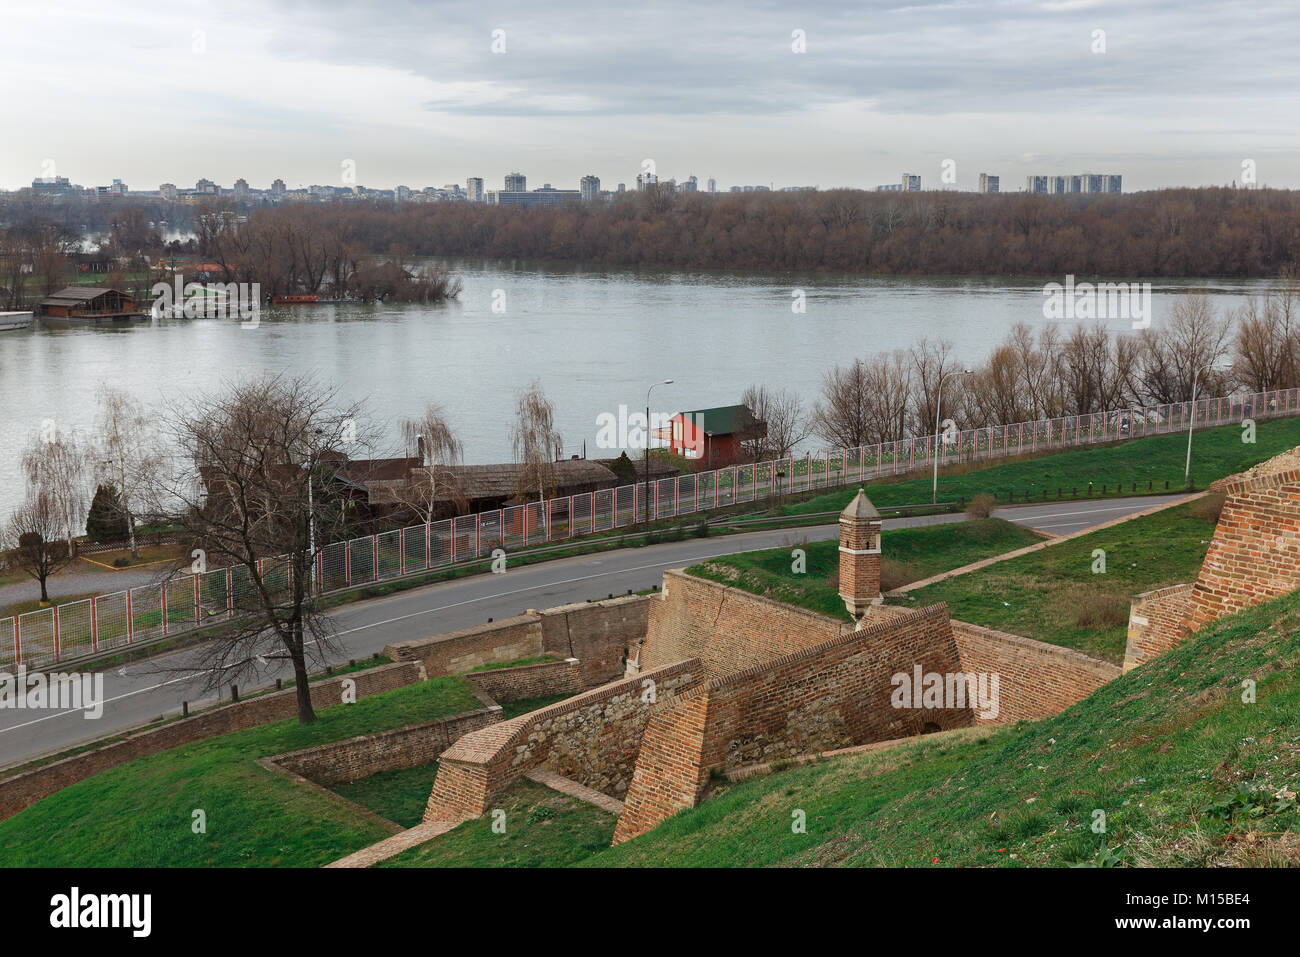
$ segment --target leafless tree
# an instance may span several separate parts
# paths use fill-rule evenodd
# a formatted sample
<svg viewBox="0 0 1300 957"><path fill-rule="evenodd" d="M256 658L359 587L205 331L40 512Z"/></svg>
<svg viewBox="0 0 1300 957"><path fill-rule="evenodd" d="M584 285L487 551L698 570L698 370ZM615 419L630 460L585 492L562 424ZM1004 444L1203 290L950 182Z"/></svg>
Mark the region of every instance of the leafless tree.
<svg viewBox="0 0 1300 957"><path fill-rule="evenodd" d="M402 428L408 456L413 452L421 461L421 468L412 471L409 481L396 492L399 501L417 513L424 524L431 524L443 507L449 504L458 512L467 506L467 501L459 489L452 469L461 462L464 446L451 427L441 406L430 403L420 417L404 420Z"/></svg>
<svg viewBox="0 0 1300 957"><path fill-rule="evenodd" d="M27 501L13 512L9 521L8 534L11 545L9 559L12 564L26 572L40 584L41 602L50 602L47 587L47 579L73 558L73 552L63 547L59 541L62 530L62 513L52 495L48 491L36 490Z"/></svg>
<svg viewBox="0 0 1300 957"><path fill-rule="evenodd" d="M50 499L51 506L59 516L69 555L74 553L73 538L84 523L87 506L87 459L84 447L73 432L58 430L53 420L47 420L24 454L23 463L30 494L47 493Z"/></svg>
<svg viewBox="0 0 1300 957"><path fill-rule="evenodd" d="M1218 316L1208 296L1201 293L1185 293L1175 300L1168 321L1146 331L1141 340L1140 352L1133 374L1135 394L1145 403L1159 404L1191 401L1194 390L1200 396L1221 394L1227 387L1226 377L1218 368L1228 356L1232 340L1230 323Z"/></svg>
<svg viewBox="0 0 1300 957"><path fill-rule="evenodd" d="M232 566L234 620L203 647L208 686L214 688L245 675L257 676L270 661L289 659L294 672L300 723L315 721L308 685L308 660L322 661L331 645L332 624L311 587L316 553L312 543L323 544L345 538L348 506L334 484L335 465L355 443L359 409L341 406L336 389L320 388L311 379L279 376L235 383L219 393L200 397L175 413L168 426L183 460L176 473L165 478L158 498L180 503L179 515L186 534L200 549L199 560L204 566Z"/></svg>
<svg viewBox="0 0 1300 957"><path fill-rule="evenodd" d="M742 394L740 404L746 406L763 426L742 434L741 446L746 457L755 462L788 457L796 446L807 438L809 432L802 401L795 393L785 390L776 390L760 385L751 385Z"/></svg>
<svg viewBox="0 0 1300 957"><path fill-rule="evenodd" d="M866 363L858 358L848 365L835 367L824 375L821 398L814 407L811 419L811 430L829 446L836 448L854 448L868 443L872 396Z"/></svg>
<svg viewBox="0 0 1300 957"><path fill-rule="evenodd" d="M124 393L102 383L98 392L99 411L93 455L97 479L110 481L118 490L132 555L139 557L135 531L135 508L147 490L154 486L164 459L158 435L138 402Z"/></svg>
<svg viewBox="0 0 1300 957"><path fill-rule="evenodd" d="M913 433L919 435L928 435L934 430L941 385L943 392L943 403L945 408L956 410L961 407L960 382L948 374L955 365L952 355L952 343L945 340L934 341L924 338L910 351L912 394L910 408L910 422Z"/></svg>
<svg viewBox="0 0 1300 957"><path fill-rule="evenodd" d="M546 396L538 379L517 394L515 422L512 427L512 444L516 461L524 466L524 474L520 481L519 493L527 497L536 494L538 501L545 501L557 486L555 462L562 446L562 438L554 424L554 405Z"/></svg>
<svg viewBox="0 0 1300 957"><path fill-rule="evenodd" d="M1233 373L1239 383L1253 392L1293 388L1300 384L1300 274L1294 266L1287 266L1280 272L1278 283L1266 291L1262 300L1252 295L1241 310L1236 334Z"/></svg>

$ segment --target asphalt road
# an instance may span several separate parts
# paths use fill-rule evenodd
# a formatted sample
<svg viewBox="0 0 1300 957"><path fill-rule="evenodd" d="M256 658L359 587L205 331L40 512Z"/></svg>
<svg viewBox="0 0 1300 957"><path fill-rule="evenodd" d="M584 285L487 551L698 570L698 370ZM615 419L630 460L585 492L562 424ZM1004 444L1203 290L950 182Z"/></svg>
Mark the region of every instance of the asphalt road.
<svg viewBox="0 0 1300 957"><path fill-rule="evenodd" d="M750 533L617 550L529 565L497 575L485 574L424 587L340 607L334 613L337 650L326 658L332 665L367 657L392 642L429 636L537 609L658 587L664 570L731 553L784 546L835 537L836 524ZM212 703L216 696L203 692L203 675L196 670L199 652L192 648L103 672L103 715L90 720L80 711L0 709L0 767L30 760L134 727L166 715L177 715L184 700L193 707ZM1074 501L1001 509L995 513L1017 523L1064 535L1148 507L1168 498L1145 498ZM885 529L962 521L962 514L885 520ZM240 684L247 693L273 684L276 676L289 676L289 669L268 666L259 682Z"/></svg>

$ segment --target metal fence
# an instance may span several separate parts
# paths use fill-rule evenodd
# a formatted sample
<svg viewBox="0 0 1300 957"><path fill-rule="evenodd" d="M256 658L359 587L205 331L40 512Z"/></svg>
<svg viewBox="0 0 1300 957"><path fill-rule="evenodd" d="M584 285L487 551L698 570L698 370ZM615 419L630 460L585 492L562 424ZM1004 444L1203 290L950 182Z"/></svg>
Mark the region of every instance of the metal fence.
<svg viewBox="0 0 1300 957"><path fill-rule="evenodd" d="M788 494L860 483L931 468L938 453L941 466L1055 451L1133 437L1185 431L1191 426L1192 402L1065 417L911 438L864 447L735 466L488 511L335 543L319 549L313 566L321 593L400 578L491 555L493 549L513 550L592 535L639 523L648 509L652 521ZM246 568L225 568L199 574L179 573L162 581L0 620L0 668L36 667L177 634L246 613L257 606L256 580ZM1202 427L1300 414L1300 389L1198 400L1195 404L1196 425ZM258 577L265 581L288 573L287 562L266 558Z"/></svg>

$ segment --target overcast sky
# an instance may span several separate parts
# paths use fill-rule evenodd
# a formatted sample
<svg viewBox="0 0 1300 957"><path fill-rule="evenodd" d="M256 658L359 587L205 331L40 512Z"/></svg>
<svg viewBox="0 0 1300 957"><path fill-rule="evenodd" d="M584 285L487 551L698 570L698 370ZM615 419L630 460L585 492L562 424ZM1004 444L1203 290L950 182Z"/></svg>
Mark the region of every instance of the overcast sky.
<svg viewBox="0 0 1300 957"><path fill-rule="evenodd" d="M580 175L595 172L606 188L633 182L643 160L652 159L661 178L716 177L720 190L737 183L869 187L917 172L927 188L940 185L944 160L955 161L956 189L974 189L980 171L1001 174L1004 190L1023 188L1026 173L1119 172L1126 191L1170 185L1224 184L1242 178L1242 163L1253 159L1259 184L1300 188L1300 56L1300 2L967 0L915 4L784 2L705 5L666 0L636 5L572 2L174 2L2 0L0 69L0 187L16 188L52 172L91 187L119 178L138 190L208 177L227 187L239 176L259 188L280 176L288 185L341 184L345 162L354 161L357 183L374 187L441 185L480 175L491 190L516 168L534 185L576 188ZM801 30L807 52L792 51Z"/></svg>

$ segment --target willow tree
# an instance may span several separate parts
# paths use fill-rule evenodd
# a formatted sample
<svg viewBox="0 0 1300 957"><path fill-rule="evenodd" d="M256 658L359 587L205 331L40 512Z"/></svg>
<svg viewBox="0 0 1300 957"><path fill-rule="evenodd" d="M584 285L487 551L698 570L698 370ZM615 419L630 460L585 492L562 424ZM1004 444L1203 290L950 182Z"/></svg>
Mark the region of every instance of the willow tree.
<svg viewBox="0 0 1300 957"><path fill-rule="evenodd" d="M515 460L524 467L517 491L526 497L536 494L538 501L544 501L557 487L556 463L563 440L554 423L554 404L546 397L539 380L534 380L528 387L519 391L516 398L516 412L511 434Z"/></svg>

